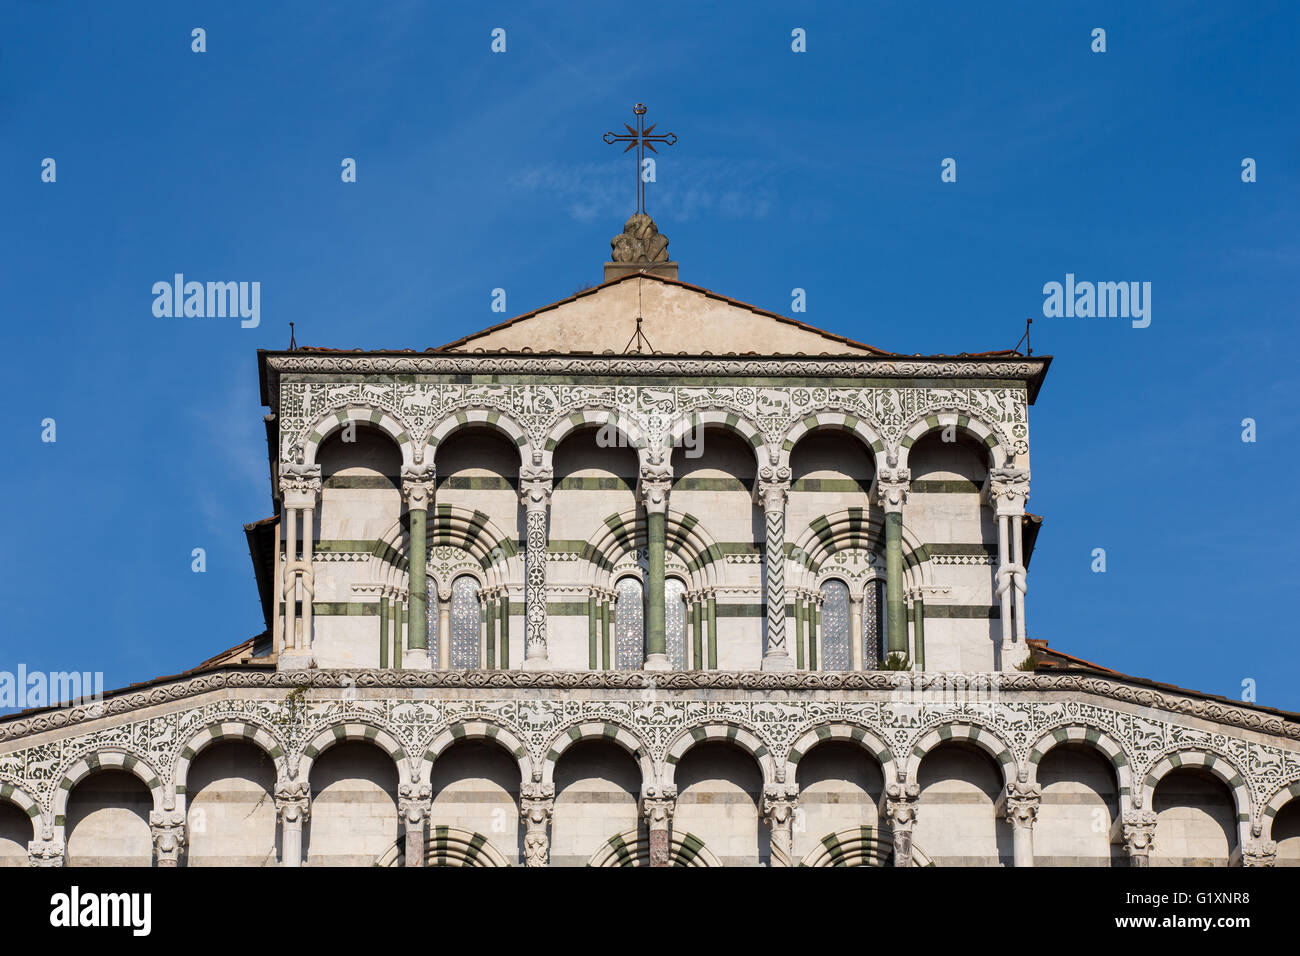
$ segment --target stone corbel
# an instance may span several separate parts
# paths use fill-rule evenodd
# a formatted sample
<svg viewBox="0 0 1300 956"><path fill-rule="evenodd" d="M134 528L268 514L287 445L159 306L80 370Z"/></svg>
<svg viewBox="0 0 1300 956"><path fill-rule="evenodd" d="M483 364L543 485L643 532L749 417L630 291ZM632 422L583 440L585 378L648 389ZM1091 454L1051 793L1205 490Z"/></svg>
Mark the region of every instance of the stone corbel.
<svg viewBox="0 0 1300 956"><path fill-rule="evenodd" d="M986 481L985 494L990 505L998 516L1007 516L1018 517L1024 514L1029 491L1030 474L1028 470L1011 467L991 468Z"/></svg>
<svg viewBox="0 0 1300 956"><path fill-rule="evenodd" d="M911 479L910 469L886 466L878 471L874 481L877 502L886 513L901 512L909 491Z"/></svg>
<svg viewBox="0 0 1300 956"><path fill-rule="evenodd" d="M640 466L638 495L648 513L666 513L668 505L668 497L672 480L672 468L661 451L643 459Z"/></svg>
<svg viewBox="0 0 1300 956"><path fill-rule="evenodd" d="M767 511L779 510L783 512L787 503L792 474L790 467L777 467L765 465L760 469L754 492L756 502Z"/></svg>
<svg viewBox="0 0 1300 956"><path fill-rule="evenodd" d="M286 508L308 510L314 510L318 502L322 486L321 470L319 465L308 466L282 463L279 480L279 488L282 505Z"/></svg>

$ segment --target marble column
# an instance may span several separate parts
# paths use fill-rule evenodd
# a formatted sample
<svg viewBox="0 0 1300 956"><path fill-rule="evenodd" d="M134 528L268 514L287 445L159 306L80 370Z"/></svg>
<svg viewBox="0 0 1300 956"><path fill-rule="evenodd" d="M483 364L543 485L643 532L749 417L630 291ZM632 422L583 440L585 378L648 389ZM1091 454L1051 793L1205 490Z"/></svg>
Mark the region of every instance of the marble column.
<svg viewBox="0 0 1300 956"><path fill-rule="evenodd" d="M302 838L303 827L310 815L310 789L308 781L277 781L274 799L281 828L281 865L285 867L301 867L303 851Z"/></svg>
<svg viewBox="0 0 1300 956"><path fill-rule="evenodd" d="M433 667L428 647L428 638L427 533L427 514L434 501L435 485L435 473L432 464L404 467L402 473L402 491L407 503L409 526L408 584L409 606L407 654L404 663L407 668L427 669Z"/></svg>
<svg viewBox="0 0 1300 956"><path fill-rule="evenodd" d="M424 867L427 842L426 827L431 810L432 799L430 786L426 784L410 784L402 783L399 788L398 810L404 836L404 858L406 867Z"/></svg>
<svg viewBox="0 0 1300 956"><path fill-rule="evenodd" d="M549 867L550 828L553 814L555 790L553 784L526 782L521 785L520 800L520 815L525 825L524 848L525 866L530 867Z"/></svg>
<svg viewBox="0 0 1300 956"><path fill-rule="evenodd" d="M1013 830L1013 859L1015 867L1030 867L1034 866L1033 830L1041 800L1041 787L1019 779L1007 785L1004 797L1005 815Z"/></svg>
<svg viewBox="0 0 1300 956"><path fill-rule="evenodd" d="M998 547L999 561L996 591L1000 604L1001 626L1001 670L1009 670L1028 654L1024 621L1024 596L1026 585L1022 551L1022 525L1029 488L1029 474L1027 470L1012 468L995 468L990 470L988 478L988 499L995 512L999 538Z"/></svg>
<svg viewBox="0 0 1300 956"><path fill-rule="evenodd" d="M884 514L886 561L886 609L887 629L885 655L907 655L908 649L906 613L904 598L902 547L903 508L910 484L910 470L901 468L882 468L876 478L877 497Z"/></svg>
<svg viewBox="0 0 1300 956"><path fill-rule="evenodd" d="M770 862L771 867L794 867L792 826L798 803L798 787L790 784L767 784L764 790L762 809L763 818L769 824L771 853Z"/></svg>
<svg viewBox="0 0 1300 956"><path fill-rule="evenodd" d="M668 867L671 862L671 837L670 828L677 795L675 786L653 787L644 789L641 799L641 810L648 827L650 867Z"/></svg>
<svg viewBox="0 0 1300 956"><path fill-rule="evenodd" d="M450 659L451 637L451 607L453 595L452 583L448 582L440 588L430 597L437 601L438 627L437 667L441 670L449 670L451 666Z"/></svg>
<svg viewBox="0 0 1300 956"><path fill-rule="evenodd" d="M915 823L919 801L919 784L890 783L886 788L885 799L886 819L892 832L894 851L892 864L896 867L912 867L912 834Z"/></svg>
<svg viewBox="0 0 1300 956"><path fill-rule="evenodd" d="M786 508L790 486L791 472L789 468L765 465L760 470L755 490L757 500L764 510L765 534L763 561L765 584L767 643L760 667L764 670L794 670L796 662L790 653L786 642L785 531Z"/></svg>
<svg viewBox="0 0 1300 956"><path fill-rule="evenodd" d="M850 670L855 671L860 671L864 669L863 641L863 595L850 592Z"/></svg>
<svg viewBox="0 0 1300 956"><path fill-rule="evenodd" d="M525 591L525 654L522 665L525 670L544 670L550 666L547 645L548 632L547 589L548 510L553 486L551 471L534 466L526 466L520 469L520 493L526 512Z"/></svg>
<svg viewBox="0 0 1300 956"><path fill-rule="evenodd" d="M641 466L640 493L646 514L648 559L647 570L646 647L645 670L670 670L671 664L666 653L665 616L665 581L666 517L671 479L671 466L660 457L646 460Z"/></svg>
<svg viewBox="0 0 1300 956"><path fill-rule="evenodd" d="M313 542L313 519L322 487L319 466L281 466L290 469L281 473L280 490L283 509L282 529L285 545L282 592L285 605L285 612L279 662L280 669L299 669L315 666L312 636L312 606L314 597ZM301 622L297 618L297 605L301 601L302 605ZM299 546L298 523L302 521L302 540Z"/></svg>
<svg viewBox="0 0 1300 956"><path fill-rule="evenodd" d="M1149 867L1149 855L1154 845L1156 825L1156 814L1150 811L1136 810L1125 813L1122 818L1123 844L1129 856L1129 866L1134 867Z"/></svg>

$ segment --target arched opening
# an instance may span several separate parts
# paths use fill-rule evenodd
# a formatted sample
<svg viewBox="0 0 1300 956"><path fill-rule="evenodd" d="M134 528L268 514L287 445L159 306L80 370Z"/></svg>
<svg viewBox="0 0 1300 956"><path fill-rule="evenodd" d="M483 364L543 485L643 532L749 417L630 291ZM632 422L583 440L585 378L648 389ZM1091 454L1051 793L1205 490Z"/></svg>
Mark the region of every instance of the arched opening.
<svg viewBox="0 0 1300 956"><path fill-rule="evenodd" d="M615 744L604 741L589 740L575 743L559 757L554 773L555 795L551 840L551 865L556 866L584 866L609 838L629 830L644 829L638 809L641 780L640 768L630 754Z"/></svg>
<svg viewBox="0 0 1300 956"><path fill-rule="evenodd" d="M828 740L813 747L799 762L797 770L800 815L798 825L792 827L793 857L801 860L826 837L852 827L879 826L878 804L883 790L883 779L878 762L859 744L837 740Z"/></svg>
<svg viewBox="0 0 1300 956"><path fill-rule="evenodd" d="M767 865L770 857L770 839L766 826L760 826L760 802L762 791L762 773L754 757L736 745L721 741L705 741L690 748L678 763L675 774L678 797L672 824L674 831L694 833L725 866Z"/></svg>
<svg viewBox="0 0 1300 956"><path fill-rule="evenodd" d="M498 430L486 425L470 425L457 430L438 444L435 455L436 483L436 504L457 507L486 514L493 524L516 541L520 539L520 505L518 496L519 448Z"/></svg>
<svg viewBox="0 0 1300 956"><path fill-rule="evenodd" d="M790 495L787 507L787 528L803 528L820 516L834 514L851 508L867 510L873 507L869 494L874 474L874 459L870 448L855 435L839 429L824 427L807 432L796 444L790 455L791 481Z"/></svg>
<svg viewBox="0 0 1300 956"><path fill-rule="evenodd" d="M851 663L850 595L848 585L837 577L823 581L821 589L822 598L820 639L821 649L818 655L822 670L831 671L850 670Z"/></svg>
<svg viewBox="0 0 1300 956"><path fill-rule="evenodd" d="M28 865L28 843L33 837L33 827L31 818L19 807L9 801L0 801L0 867Z"/></svg>
<svg viewBox="0 0 1300 956"><path fill-rule="evenodd" d="M685 596L687 588L681 580L675 577L670 577L665 579L665 631L666 651L672 670L686 670L689 666L689 661L687 623L688 619Z"/></svg>
<svg viewBox="0 0 1300 956"><path fill-rule="evenodd" d="M342 741L323 752L310 769L311 813L304 838L308 866L369 866L395 843L399 833L398 803L398 771L392 758L378 747L364 741Z"/></svg>
<svg viewBox="0 0 1300 956"><path fill-rule="evenodd" d="M1044 755L1038 767L1037 779L1043 791L1033 835L1035 866L1104 866L1123 865L1124 853L1122 846L1110 844L1112 827L1120 812L1118 783L1113 766L1108 758L1093 747L1066 743L1055 746Z"/></svg>
<svg viewBox="0 0 1300 956"><path fill-rule="evenodd" d="M755 586L753 596L731 595L715 612L717 667L721 669L758 669L764 648L760 637L763 573L761 562L764 552L765 530L763 510L755 506L753 495L756 471L755 452L749 442L727 427L709 425L688 435L671 453L673 476L669 503L674 513L688 518L706 539L716 542L732 561L753 562L740 565L745 574L735 582Z"/></svg>
<svg viewBox="0 0 1300 956"><path fill-rule="evenodd" d="M151 866L153 862L153 847L149 816L154 804L150 791L139 778L123 770L109 769L93 773L76 784L69 795L66 812L66 863L70 866Z"/></svg>
<svg viewBox="0 0 1300 956"><path fill-rule="evenodd" d="M483 739L465 739L453 744L434 761L430 782L433 799L430 827L445 826L483 835L507 861L518 861L521 844L519 807L520 769L514 758L498 744Z"/></svg>
<svg viewBox="0 0 1300 956"><path fill-rule="evenodd" d="M604 521L611 515L638 515L636 490L639 471L638 454L612 426L590 426L577 429L565 437L553 451L553 489L550 508L549 545L551 552L590 557L589 544L605 537L609 530ZM564 612L551 614L549 622L548 654L556 667L582 669L593 666L589 650L589 599L592 580L603 581L603 572L584 559L551 563L552 586L573 588L574 598L563 603ZM598 642L601 649L594 667L622 666L616 660L604 661L604 625L602 608ZM645 548L644 529L625 545L630 548Z"/></svg>
<svg viewBox="0 0 1300 956"><path fill-rule="evenodd" d="M191 765L187 779L187 846L182 858L186 866L273 866L278 860L276 814L274 795L276 769L273 761L261 749L246 741L225 740L214 743L199 753Z"/></svg>
<svg viewBox="0 0 1300 956"><path fill-rule="evenodd" d="M995 810L1004 784L1000 769L986 751L960 740L938 745L923 758L918 774L920 792L914 840L938 866L1011 866L1013 861L1010 827Z"/></svg>
<svg viewBox="0 0 1300 956"><path fill-rule="evenodd" d="M1275 815L1272 826L1272 838L1277 844L1276 866L1300 867L1300 800L1292 799Z"/></svg>
<svg viewBox="0 0 1300 956"><path fill-rule="evenodd" d="M931 626L925 660L927 670L995 670L995 647L1001 639L1000 604L995 591L999 540L992 510L984 505L981 491L988 475L989 455L988 448L955 427L935 429L918 439L907 454L911 480L904 518L908 529L922 542L935 543L930 555L958 554L961 560L944 567L944 580L954 595L963 594L961 614L935 621Z"/></svg>
<svg viewBox="0 0 1300 956"><path fill-rule="evenodd" d="M1156 829L1150 859L1151 866L1227 866L1236 841L1236 815L1231 791L1217 776L1204 768L1182 767L1170 771L1157 783L1152 800L1152 809L1157 815Z"/></svg>
<svg viewBox="0 0 1300 956"><path fill-rule="evenodd" d="M482 648L481 638L483 618L483 609L479 597L480 585L474 577L462 574L453 581L450 614L449 654L450 666L457 669L473 669L481 666Z"/></svg>
<svg viewBox="0 0 1300 956"><path fill-rule="evenodd" d="M616 586L616 599L614 611L615 633L615 668L620 669L641 669L645 659L645 600L644 585L640 579L629 575L619 579Z"/></svg>

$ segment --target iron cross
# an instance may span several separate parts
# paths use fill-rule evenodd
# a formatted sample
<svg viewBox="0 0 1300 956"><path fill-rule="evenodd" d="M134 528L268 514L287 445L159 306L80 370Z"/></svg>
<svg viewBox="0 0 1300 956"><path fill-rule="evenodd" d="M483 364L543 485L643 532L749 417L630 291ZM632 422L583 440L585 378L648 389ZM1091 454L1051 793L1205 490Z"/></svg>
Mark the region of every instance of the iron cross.
<svg viewBox="0 0 1300 956"><path fill-rule="evenodd" d="M644 149L657 153L655 144L674 145L677 140L675 133L653 134L656 124L643 129L644 117L647 109L644 104L638 103L633 107L637 118L637 129L625 123L626 134L611 131L604 134L603 140L608 144L623 142L627 143L624 153L636 148L637 152L636 177L637 193L637 213L645 213L645 193L642 172L644 165Z"/></svg>

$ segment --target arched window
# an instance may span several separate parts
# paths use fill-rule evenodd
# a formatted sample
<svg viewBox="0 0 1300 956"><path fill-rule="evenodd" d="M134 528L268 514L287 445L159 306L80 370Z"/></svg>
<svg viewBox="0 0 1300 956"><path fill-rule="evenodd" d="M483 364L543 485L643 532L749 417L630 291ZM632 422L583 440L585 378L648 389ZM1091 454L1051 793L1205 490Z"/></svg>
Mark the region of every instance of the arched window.
<svg viewBox="0 0 1300 956"><path fill-rule="evenodd" d="M687 617L685 599L686 588L683 582L676 578L666 578L665 583L665 633L666 651L672 670L687 670Z"/></svg>
<svg viewBox="0 0 1300 956"><path fill-rule="evenodd" d="M822 670L848 670L850 666L851 633L850 626L849 589L845 583L837 579L829 579L822 584Z"/></svg>
<svg viewBox="0 0 1300 956"><path fill-rule="evenodd" d="M617 669L639 669L643 667L645 650L644 629L644 591L642 583L638 578L629 576L619 580L616 587L615 622L615 665Z"/></svg>
<svg viewBox="0 0 1300 956"><path fill-rule="evenodd" d="M465 575L454 580L451 599L449 663L452 668L478 668L480 664L480 636L481 610L479 598L479 583L475 578Z"/></svg>
<svg viewBox="0 0 1300 956"><path fill-rule="evenodd" d="M883 658L885 627L884 621L885 601L884 588L886 583L878 578L866 582L863 605L863 655L864 669L874 669Z"/></svg>
<svg viewBox="0 0 1300 956"><path fill-rule="evenodd" d="M440 661L439 632L439 593L437 584L430 575L426 580L426 615L428 639L427 643L428 651L432 661L436 662Z"/></svg>

